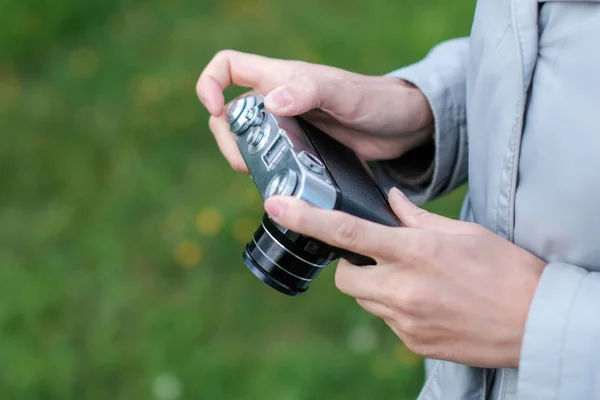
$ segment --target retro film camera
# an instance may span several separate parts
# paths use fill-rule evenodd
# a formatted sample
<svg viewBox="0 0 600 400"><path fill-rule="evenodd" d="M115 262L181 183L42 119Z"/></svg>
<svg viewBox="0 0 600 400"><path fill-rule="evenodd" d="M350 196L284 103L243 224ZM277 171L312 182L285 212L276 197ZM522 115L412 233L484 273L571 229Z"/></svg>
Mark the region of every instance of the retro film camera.
<svg viewBox="0 0 600 400"><path fill-rule="evenodd" d="M390 208L384 195L352 150L348 148L300 118L274 116L265 110L262 95L251 94L237 98L230 105L227 111L227 119L240 151L252 177L263 199L276 195L294 196L322 209L339 210L361 218L388 226L399 226L399 222ZM274 222L265 214L253 237L245 247L243 259L248 268L261 280L282 293L294 296L306 291L310 283L326 265L340 257L344 258L356 265L371 265L376 262L368 257L333 247L311 238L290 231Z"/></svg>

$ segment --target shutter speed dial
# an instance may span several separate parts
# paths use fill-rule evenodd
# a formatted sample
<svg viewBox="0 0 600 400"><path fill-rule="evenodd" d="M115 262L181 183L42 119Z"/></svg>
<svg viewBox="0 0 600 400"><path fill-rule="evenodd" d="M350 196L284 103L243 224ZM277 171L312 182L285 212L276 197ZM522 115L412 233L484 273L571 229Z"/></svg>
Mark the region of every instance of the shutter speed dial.
<svg viewBox="0 0 600 400"><path fill-rule="evenodd" d="M259 126L263 121L265 117L265 113L262 110L262 103L258 105L254 96L243 97L236 100L228 106L227 115L227 121L230 125L230 128L233 133L240 135L252 126Z"/></svg>
<svg viewBox="0 0 600 400"><path fill-rule="evenodd" d="M246 98L240 98L236 100L229 106L227 113L227 117L226 118L228 123L232 123L238 119L241 115L241 114L245 107L246 102Z"/></svg>

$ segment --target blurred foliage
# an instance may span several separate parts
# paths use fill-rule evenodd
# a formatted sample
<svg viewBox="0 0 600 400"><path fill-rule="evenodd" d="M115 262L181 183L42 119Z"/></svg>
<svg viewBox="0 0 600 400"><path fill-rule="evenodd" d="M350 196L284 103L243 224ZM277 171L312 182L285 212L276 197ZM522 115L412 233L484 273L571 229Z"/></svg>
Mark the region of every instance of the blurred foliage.
<svg viewBox="0 0 600 400"><path fill-rule="evenodd" d="M250 179L233 173L219 154L207 128L207 114L196 99L194 89L197 76L216 50L231 48L272 56L324 63L368 74L380 74L420 59L437 41L469 33L474 1L358 0L220 0L99 0L5 1L0 2L0 393L1 399L266 399L293 400L308 399L415 398L423 379L421 360L409 352L380 321L359 309L353 300L337 292L333 284L333 267L327 268L308 293L298 298L283 297L254 278L241 263L240 251L258 223L262 206ZM437 212L456 216L462 191L428 206Z"/></svg>

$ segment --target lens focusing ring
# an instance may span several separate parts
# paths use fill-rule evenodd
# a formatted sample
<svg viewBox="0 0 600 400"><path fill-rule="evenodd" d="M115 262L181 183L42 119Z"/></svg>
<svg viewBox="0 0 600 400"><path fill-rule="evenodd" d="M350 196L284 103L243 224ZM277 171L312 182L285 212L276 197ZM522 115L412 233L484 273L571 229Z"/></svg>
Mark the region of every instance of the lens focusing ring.
<svg viewBox="0 0 600 400"><path fill-rule="evenodd" d="M324 264L317 264L310 261L308 261L304 259L282 245L278 239L265 227L263 222L261 222L261 224L266 233L269 235L272 240L276 243L283 249L288 252L288 253L302 262L316 268L322 268L326 265Z"/></svg>
<svg viewBox="0 0 600 400"><path fill-rule="evenodd" d="M246 248L243 253L242 257L246 265L254 275L274 289L284 294L292 296L296 296L301 293L307 290L306 289L302 291L293 289L270 277L271 276L258 265L258 264L252 257Z"/></svg>
<svg viewBox="0 0 600 400"><path fill-rule="evenodd" d="M276 266L280 268L283 271L295 278L304 281L309 282L312 280L307 278L306 278L296 275L280 265L274 260L270 259L272 258L262 250L258 245L254 239L253 238L253 242L256 247L262 254L263 255ZM320 265L319 268L321 268Z"/></svg>
<svg viewBox="0 0 600 400"><path fill-rule="evenodd" d="M309 284L320 272L325 265L332 261L335 257L328 246L309 238L294 234L292 239L278 229L270 219L265 215L253 238L247 245L244 252L244 260L249 269L260 279L280 292L290 295L296 295L307 290Z"/></svg>

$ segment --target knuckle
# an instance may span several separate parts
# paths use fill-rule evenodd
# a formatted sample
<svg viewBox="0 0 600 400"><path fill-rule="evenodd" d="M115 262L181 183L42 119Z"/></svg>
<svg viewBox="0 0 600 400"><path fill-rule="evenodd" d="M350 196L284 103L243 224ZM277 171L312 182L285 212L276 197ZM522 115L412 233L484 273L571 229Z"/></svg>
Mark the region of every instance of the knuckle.
<svg viewBox="0 0 600 400"><path fill-rule="evenodd" d="M206 87L205 87L208 81L208 77L211 73L207 66L207 68L201 73L196 83L195 89L198 97L202 100L204 99L205 91Z"/></svg>
<svg viewBox="0 0 600 400"><path fill-rule="evenodd" d="M351 120L358 120L364 112L365 99L366 99L365 91L357 85L349 82L349 85L347 80L340 78L338 81L338 86L347 85L348 93L351 94L350 101L348 101L346 112L346 117Z"/></svg>
<svg viewBox="0 0 600 400"><path fill-rule="evenodd" d="M428 211L421 208L415 206L411 216L416 222L427 218L431 215Z"/></svg>
<svg viewBox="0 0 600 400"><path fill-rule="evenodd" d="M312 89L314 90L316 88L315 81L314 77L310 74L306 73L299 74L297 69L296 71L297 75L294 79L307 90Z"/></svg>
<svg viewBox="0 0 600 400"><path fill-rule="evenodd" d="M197 83L196 81L195 89L198 96L201 96L203 87L202 89L203 74L201 74L198 78Z"/></svg>
<svg viewBox="0 0 600 400"><path fill-rule="evenodd" d="M336 288L343 293L349 294L353 285L353 275L347 267L350 266L350 263L342 259L338 264L335 271L334 280ZM356 300L361 307L365 308L365 304L362 300L357 298Z"/></svg>
<svg viewBox="0 0 600 400"><path fill-rule="evenodd" d="M314 108L318 108L322 105L322 100L320 97L320 86L318 81L313 75L307 74L303 74L297 78L298 87L302 89L310 99L312 104Z"/></svg>
<svg viewBox="0 0 600 400"><path fill-rule="evenodd" d="M413 337L409 337L411 338L405 338L403 341L404 345L413 353L422 357L430 358L430 354L428 348L422 343L417 339Z"/></svg>
<svg viewBox="0 0 600 400"><path fill-rule="evenodd" d="M208 126L209 124L209 128L214 135L217 132L218 128L218 119L212 116L209 119Z"/></svg>
<svg viewBox="0 0 600 400"><path fill-rule="evenodd" d="M309 75L310 70L313 65L307 62L297 60L293 60L285 61L284 59L284 62L289 63L290 68L293 73L293 78L297 78L297 77Z"/></svg>
<svg viewBox="0 0 600 400"><path fill-rule="evenodd" d="M219 51L218 51L214 57L214 59L226 59L230 58L239 52L236 51L231 49L224 49Z"/></svg>
<svg viewBox="0 0 600 400"><path fill-rule="evenodd" d="M265 66L265 74L268 74L273 83L273 89L278 86L286 84L294 84L294 82L302 83L305 76L309 74L309 70L306 66L310 64L301 61L271 58L266 59L270 61Z"/></svg>
<svg viewBox="0 0 600 400"><path fill-rule="evenodd" d="M288 215L290 226L296 231L300 231L297 233L303 233L308 225L309 227L312 222L310 218L304 210L296 210L296 212L291 213Z"/></svg>
<svg viewBox="0 0 600 400"><path fill-rule="evenodd" d="M336 288L342 292L345 292L346 282L346 275L342 269L341 268L337 268L335 272L334 279L335 284ZM361 305L359 300L356 301L359 301L359 305Z"/></svg>
<svg viewBox="0 0 600 400"><path fill-rule="evenodd" d="M334 227L332 238L335 244L344 247L353 247L359 242L360 236L358 228L356 223L353 219L345 218L344 220L339 222L336 227Z"/></svg>
<svg viewBox="0 0 600 400"><path fill-rule="evenodd" d="M403 264L406 266L418 265L420 260L423 256L423 245L424 241L420 232L415 231L411 237L406 239L402 244Z"/></svg>
<svg viewBox="0 0 600 400"><path fill-rule="evenodd" d="M228 129L227 125L224 125L224 121L217 117L211 117L208 124L210 130L215 138L215 139L219 140L219 138L223 138L230 133L229 129ZM231 144L235 147L235 142Z"/></svg>
<svg viewBox="0 0 600 400"><path fill-rule="evenodd" d="M414 279L405 279L402 286L402 287L397 290L395 295L395 299L399 307L409 315L418 316L426 314L426 312L430 307L431 300L429 291L422 285L418 284Z"/></svg>
<svg viewBox="0 0 600 400"><path fill-rule="evenodd" d="M366 310L368 309L368 303L364 300L360 298L356 298L356 301L358 305L362 308Z"/></svg>
<svg viewBox="0 0 600 400"><path fill-rule="evenodd" d="M437 235L430 235L426 240L422 240L420 245L421 253L425 255L428 258L436 259L436 258L440 257L442 250L442 244L439 239Z"/></svg>
<svg viewBox="0 0 600 400"><path fill-rule="evenodd" d="M405 317L397 322L398 327L405 337L413 339L419 337L420 331L418 325L414 319L409 317Z"/></svg>
<svg viewBox="0 0 600 400"><path fill-rule="evenodd" d="M396 279L396 275L391 270L390 272L391 274L380 280L378 290L384 302L394 306L398 305L399 279Z"/></svg>
<svg viewBox="0 0 600 400"><path fill-rule="evenodd" d="M414 215L418 217L421 216L425 216L430 214L430 212L422 208L415 206Z"/></svg>
<svg viewBox="0 0 600 400"><path fill-rule="evenodd" d="M418 291L415 286L412 282L405 282L403 286L400 290L396 290L395 294L395 298L399 306L408 313L412 313L416 307L419 302L419 296Z"/></svg>

